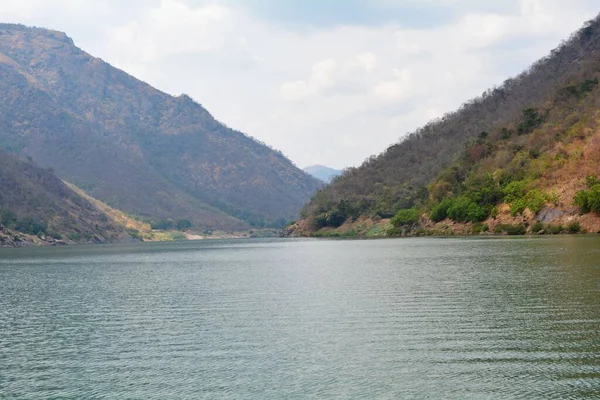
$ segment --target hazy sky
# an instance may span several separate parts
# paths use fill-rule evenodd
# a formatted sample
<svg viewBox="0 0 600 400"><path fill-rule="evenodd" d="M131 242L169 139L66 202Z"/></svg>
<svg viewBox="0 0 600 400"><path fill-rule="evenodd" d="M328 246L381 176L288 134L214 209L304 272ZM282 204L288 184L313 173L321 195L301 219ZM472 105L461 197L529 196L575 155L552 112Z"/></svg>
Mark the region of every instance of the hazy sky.
<svg viewBox="0 0 600 400"><path fill-rule="evenodd" d="M175 95L186 93L202 104L219 120L281 150L300 167L318 163L340 168L360 164L366 157L380 152L407 133L521 71L537 59L543 56L600 11L597 0L240 0L0 0L0 20L50 28L67 32L78 46L162 90Z"/></svg>

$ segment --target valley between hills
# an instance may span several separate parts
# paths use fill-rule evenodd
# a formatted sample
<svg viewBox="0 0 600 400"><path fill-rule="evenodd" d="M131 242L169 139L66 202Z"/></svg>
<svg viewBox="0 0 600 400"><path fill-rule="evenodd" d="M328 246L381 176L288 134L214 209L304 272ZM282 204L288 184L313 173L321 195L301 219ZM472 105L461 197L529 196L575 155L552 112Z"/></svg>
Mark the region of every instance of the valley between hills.
<svg viewBox="0 0 600 400"><path fill-rule="evenodd" d="M215 120L206 109L186 95L172 97L82 51L64 33L19 25L0 24L0 139L0 246L11 246L167 240L276 235L282 227L282 236L347 237L593 233L600 232L600 16L586 24L544 58L519 75L465 103L461 108L425 125L376 156L370 157L359 167L338 171L317 165L302 171L281 153Z"/></svg>

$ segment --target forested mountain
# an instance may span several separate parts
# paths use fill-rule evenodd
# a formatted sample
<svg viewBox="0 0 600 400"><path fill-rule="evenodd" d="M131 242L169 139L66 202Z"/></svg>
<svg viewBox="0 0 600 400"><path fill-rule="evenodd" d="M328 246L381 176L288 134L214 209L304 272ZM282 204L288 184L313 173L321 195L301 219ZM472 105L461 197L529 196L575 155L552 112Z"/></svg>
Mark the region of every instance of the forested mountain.
<svg viewBox="0 0 600 400"><path fill-rule="evenodd" d="M0 245L18 245L28 240L26 235L35 236L44 241L66 243L94 243L123 240L129 238L123 227L114 223L102 212L89 202L74 192L49 170L40 168L29 161L22 160L13 155L0 151Z"/></svg>
<svg viewBox="0 0 600 400"><path fill-rule="evenodd" d="M187 96L172 97L82 51L63 33L18 25L0 24L0 148L31 158L43 167L52 167L57 175L79 186L95 197L118 209L149 219L190 219L197 227L233 230L254 226L275 225L296 217L301 207L322 184L297 168L282 154L218 122L200 105Z"/></svg>
<svg viewBox="0 0 600 400"><path fill-rule="evenodd" d="M326 183L330 183L335 177L341 175L342 171L325 166L321 165L313 165L302 169L303 171L320 180Z"/></svg>
<svg viewBox="0 0 600 400"><path fill-rule="evenodd" d="M598 84L600 77L600 17L585 24L583 28L525 72L463 105L460 109L428 124L377 156L369 159L360 167L347 170L343 175L317 194L304 209L302 215L311 225L313 230L328 226L335 227L350 219L366 216L373 218L389 218L403 210L407 221L418 220L421 212L430 213L434 222L450 217L453 221L476 222L495 217L503 204L510 206L513 217L526 211L536 214L546 205L566 209L573 206L575 192L586 188L586 181L593 186L600 169L600 133L598 129L600 102ZM401 217L395 220L401 226Z"/></svg>

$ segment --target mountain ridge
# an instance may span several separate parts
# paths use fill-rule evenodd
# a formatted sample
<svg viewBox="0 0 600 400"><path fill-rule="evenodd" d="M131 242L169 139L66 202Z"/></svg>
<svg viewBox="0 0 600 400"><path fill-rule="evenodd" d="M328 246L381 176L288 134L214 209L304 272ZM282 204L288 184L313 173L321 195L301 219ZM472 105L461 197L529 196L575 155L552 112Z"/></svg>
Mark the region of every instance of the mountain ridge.
<svg viewBox="0 0 600 400"><path fill-rule="evenodd" d="M172 218L188 218L200 227L234 230L257 226L283 225L285 221L293 219L301 207L321 184L297 168L284 156L242 133L229 128L212 117L209 112L187 95L173 97L83 51L64 33L40 28L30 28L20 25L0 24L0 90L7 94L0 102L0 148L31 157L42 166L54 168L57 174L113 207L149 219Z"/></svg>
<svg viewBox="0 0 600 400"><path fill-rule="evenodd" d="M397 233L402 231L405 222L420 223L421 228L428 226L427 214L435 214L435 220L451 219L453 223L494 223L495 219L485 220L500 210L509 211L507 222L535 224L541 207L560 207L560 213L577 219L572 213L574 189L585 190L583 169L574 169L564 176L557 175L556 171L566 171L568 166L580 162L569 158L574 151L583 155L588 174L600 174L587 160L592 154L580 146L595 148L596 122L599 107L596 103L600 61L600 15L586 24L547 56L538 61L517 77L507 79L501 86L485 91L483 95L466 103L457 110L429 123L378 155L370 158L357 168L350 168L330 185L316 194L301 214L304 233L339 227L347 222L367 218L374 220L395 218ZM558 200L554 203L552 176L566 186L576 183L565 198L556 187ZM505 193L512 185L523 189L514 196ZM532 213L524 220L514 220L528 210ZM564 158L566 153L568 160L561 163L548 157ZM468 216L465 209L470 207L473 214ZM590 223L587 230L594 230L596 226ZM579 138L580 143L574 144L574 138ZM465 213L458 213L462 206Z"/></svg>

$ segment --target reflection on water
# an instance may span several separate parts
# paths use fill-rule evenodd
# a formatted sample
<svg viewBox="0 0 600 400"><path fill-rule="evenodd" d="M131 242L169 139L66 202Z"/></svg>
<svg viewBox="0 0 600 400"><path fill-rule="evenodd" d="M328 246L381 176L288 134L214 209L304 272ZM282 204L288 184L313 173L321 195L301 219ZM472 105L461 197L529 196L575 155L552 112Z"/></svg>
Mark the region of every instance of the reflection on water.
<svg viewBox="0 0 600 400"><path fill-rule="evenodd" d="M0 250L0 398L73 398L94 397L156 399L175 398L436 398L501 398L580 399L600 397L600 237L571 236L546 238L442 239L413 239L362 241L293 240L199 242L8 250Z"/></svg>

